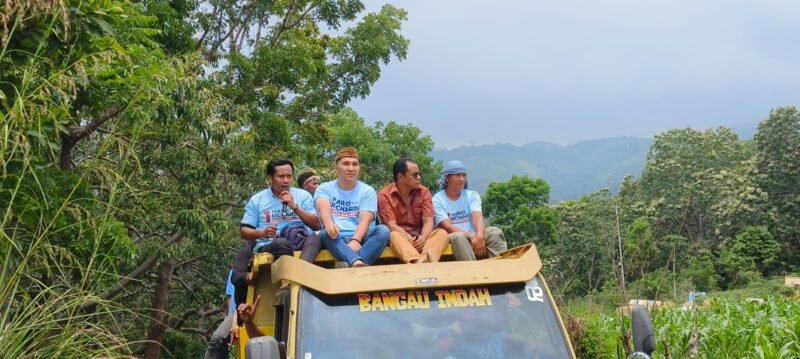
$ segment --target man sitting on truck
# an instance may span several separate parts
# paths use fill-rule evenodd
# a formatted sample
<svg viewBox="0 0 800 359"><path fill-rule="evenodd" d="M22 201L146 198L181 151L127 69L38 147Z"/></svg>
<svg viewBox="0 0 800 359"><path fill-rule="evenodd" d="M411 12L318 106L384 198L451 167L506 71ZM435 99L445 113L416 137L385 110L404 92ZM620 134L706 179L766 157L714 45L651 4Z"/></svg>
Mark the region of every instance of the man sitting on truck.
<svg viewBox="0 0 800 359"><path fill-rule="evenodd" d="M475 191L467 189L467 169L461 161L451 161L446 164L440 179L440 184L443 189L433 196L434 214L434 220L436 225L448 233L454 256L456 260L474 260L488 256L493 258L508 248L502 230L496 227L485 227L482 211L480 195Z"/></svg>
<svg viewBox="0 0 800 359"><path fill-rule="evenodd" d="M377 209L376 191L370 186L358 180L360 172L360 165L358 153L354 147L346 147L339 150L336 154L334 167L337 179L320 185L317 189L315 196L315 201L320 220L324 229L320 233L324 245L339 262L336 267L345 266L359 267L373 264L379 257L389 240L389 229L384 225L375 225L374 220Z"/></svg>
<svg viewBox="0 0 800 359"><path fill-rule="evenodd" d="M319 177L312 171L306 171L299 175L297 179L298 186L304 189L309 192L313 196L320 183Z"/></svg>
<svg viewBox="0 0 800 359"><path fill-rule="evenodd" d="M431 191L421 184L421 174L417 163L409 159L398 159L393 166L393 182L384 187L378 194L378 208L381 221L390 228L390 246L401 262L408 263L437 262L449 243L448 234L441 228L434 229L433 223L434 217Z"/></svg>
<svg viewBox="0 0 800 359"><path fill-rule="evenodd" d="M301 250L300 259L313 262L321 249L321 238L312 231L320 230L320 222L317 216L312 197L307 191L292 187L294 166L289 159L273 159L267 165L267 177L271 184L270 188L261 191L252 196L245 207L244 215L240 224L240 236L247 241L241 248L234 261L233 283L236 288L235 299L245 298L251 259L254 252L267 252L273 254L276 260L283 255L293 255L294 250Z"/></svg>

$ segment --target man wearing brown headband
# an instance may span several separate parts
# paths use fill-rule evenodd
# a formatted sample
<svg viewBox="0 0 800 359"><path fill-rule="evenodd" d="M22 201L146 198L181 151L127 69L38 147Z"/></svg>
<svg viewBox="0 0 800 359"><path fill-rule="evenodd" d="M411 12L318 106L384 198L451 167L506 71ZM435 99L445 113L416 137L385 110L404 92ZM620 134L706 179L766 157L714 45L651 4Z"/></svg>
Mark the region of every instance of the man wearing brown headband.
<svg viewBox="0 0 800 359"><path fill-rule="evenodd" d="M358 180L360 172L360 163L357 151L351 147L346 147L339 150L336 155L335 164L336 180L324 183L318 187L315 196L315 203L324 229L320 232L324 246L331 252L334 257L348 266L358 267L375 263L389 240L389 229L384 225L375 225L374 220L377 209L377 201L375 189Z"/></svg>
<svg viewBox="0 0 800 359"><path fill-rule="evenodd" d="M312 171L306 171L298 176L297 183L299 187L304 189L309 192L312 196L315 194L316 190L320 184L320 180L318 176Z"/></svg>

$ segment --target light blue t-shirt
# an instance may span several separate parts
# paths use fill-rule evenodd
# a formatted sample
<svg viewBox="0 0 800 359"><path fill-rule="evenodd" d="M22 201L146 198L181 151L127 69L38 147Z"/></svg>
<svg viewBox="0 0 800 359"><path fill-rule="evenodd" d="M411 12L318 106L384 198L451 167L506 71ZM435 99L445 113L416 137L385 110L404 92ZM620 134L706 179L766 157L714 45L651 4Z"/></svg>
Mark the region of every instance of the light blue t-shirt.
<svg viewBox="0 0 800 359"><path fill-rule="evenodd" d="M241 224L249 226L259 230L263 229L273 224L277 224L277 235L285 228L297 226L304 226L310 234L311 229L303 223L299 216L286 205L284 212L284 206L279 197L275 196L270 187L252 196L246 205ZM291 187L289 190L296 204L305 211L315 214L317 213L310 193L302 189ZM259 238L253 251L271 242L274 238Z"/></svg>
<svg viewBox="0 0 800 359"><path fill-rule="evenodd" d="M320 185L317 189L314 197L315 201L324 198L329 200L331 204L331 211L334 223L339 227L339 238L349 238L353 236L358 225L358 215L360 211L369 211L375 214L377 210L377 198L375 190L370 186L365 183L358 181L355 187L349 191L342 190L338 185L338 181L334 180ZM374 225L374 221L370 225L371 229Z"/></svg>
<svg viewBox="0 0 800 359"><path fill-rule="evenodd" d="M230 302L228 315L232 315L235 311L236 307L234 296L235 290L234 286L232 283L232 270L230 270L227 279L226 291L225 294L230 297Z"/></svg>
<svg viewBox="0 0 800 359"><path fill-rule="evenodd" d="M450 200L446 195L445 190L441 190L433 196L434 218L436 227L445 219L449 219L453 225L461 229L469 232L476 233L476 229L473 227L471 213L477 211L482 213L482 208L480 195L476 191L464 189L459 198L455 201Z"/></svg>

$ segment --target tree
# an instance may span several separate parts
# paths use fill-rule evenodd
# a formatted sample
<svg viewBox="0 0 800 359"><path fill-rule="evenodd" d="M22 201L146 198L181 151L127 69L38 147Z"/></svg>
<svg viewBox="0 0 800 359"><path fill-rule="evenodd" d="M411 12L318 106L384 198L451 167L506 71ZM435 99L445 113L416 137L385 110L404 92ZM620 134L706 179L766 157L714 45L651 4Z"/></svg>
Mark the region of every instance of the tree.
<svg viewBox="0 0 800 359"><path fill-rule="evenodd" d="M607 189L584 196L580 201L569 201L561 203L554 207L557 212L557 229L554 244L539 246L541 256L548 269L546 273L556 295L568 298L581 296L591 292L600 290L608 282L613 284L620 277L617 254L617 243L614 208L615 203L614 198Z"/></svg>
<svg viewBox="0 0 800 359"><path fill-rule="evenodd" d="M59 288L77 288L85 296L70 302L79 306L53 315L85 313L88 333L128 333L130 342L146 342L134 354L158 358L168 329L197 333L210 325L207 317L215 313L226 267L239 240L235 232L241 205L249 195L264 187L266 161L277 156L306 159L309 164L324 156L316 147L330 148L329 120L353 98L366 96L380 74L381 66L406 56L408 41L399 33L406 12L386 4L379 12L359 16L364 7L360 1L334 1L266 2L214 0L201 4L192 0L134 2L57 0L53 1L9 1L5 8L0 58L0 98L5 126L0 127L4 216L2 233L12 239L3 241L3 279L10 272L19 297L3 297L3 308L11 303L15 313L22 312L31 301L16 301ZM13 346L37 352L4 352L4 356L62 356L44 350L60 346L43 340L40 344ZM129 347L113 336L110 346L98 345L97 356L131 355ZM65 263L64 272L40 265L56 262L52 254ZM102 310L108 303L141 310ZM2 327L12 328L7 316L3 317ZM52 327L43 327L42 333L60 332ZM18 314L12 324L24 324ZM65 293L54 290L51 299ZM111 321L102 313L114 313Z"/></svg>
<svg viewBox="0 0 800 359"><path fill-rule="evenodd" d="M702 132L691 129L671 130L656 136L647 157L647 161L638 186L637 197L644 215L653 220L655 229L661 234L678 234L683 235L695 243L714 243L718 238L710 234L709 224L716 220L712 214L713 207L722 200L723 190L720 185L724 178L742 173L743 163L747 158L741 142L733 131L721 126L716 131L710 130Z"/></svg>
<svg viewBox="0 0 800 359"><path fill-rule="evenodd" d="M758 151L755 163L758 175L756 179L759 188L767 193L768 199L767 209L773 216L769 223L769 229L775 236L782 248L783 260L795 269L800 261L800 193L797 189L797 183L800 183L800 115L796 107L781 107L770 112L769 118L759 124L758 131L755 136L755 140Z"/></svg>
<svg viewBox="0 0 800 359"><path fill-rule="evenodd" d="M763 275L768 275L779 267L780 247L778 243L765 226L758 226L756 227L747 227L744 232L736 236L732 249L734 254L751 263Z"/></svg>
<svg viewBox="0 0 800 359"><path fill-rule="evenodd" d="M639 218L632 223L628 228L623 245L624 263L627 270L626 275L631 280L644 277L646 272L650 272L654 267L658 253L658 249L654 239L652 230L648 221L644 218Z"/></svg>
<svg viewBox="0 0 800 359"><path fill-rule="evenodd" d="M364 121L352 109L346 108L332 116L330 122L330 130L332 141L318 147L324 156L318 155L308 163L313 166L329 173L328 179L333 179L332 169L335 152L340 148L350 146L354 147L358 150L361 161L361 180L373 186L378 190L385 185L393 181L392 174L393 163L400 158L410 158L419 164L423 184L435 191L438 187L437 181L442 169L442 163L431 158L430 153L433 149L434 144L429 135L423 136L418 128L410 124L399 124L395 122L382 123L378 122L371 126L367 126Z"/></svg>
<svg viewBox="0 0 800 359"><path fill-rule="evenodd" d="M503 183L491 182L483 199L483 212L485 217L490 224L500 227L504 232L510 248L516 246L527 243L536 243L540 245L551 244L554 240L556 231L557 211L547 206L549 199L549 185L542 179L535 179L525 176L514 176L508 181Z"/></svg>

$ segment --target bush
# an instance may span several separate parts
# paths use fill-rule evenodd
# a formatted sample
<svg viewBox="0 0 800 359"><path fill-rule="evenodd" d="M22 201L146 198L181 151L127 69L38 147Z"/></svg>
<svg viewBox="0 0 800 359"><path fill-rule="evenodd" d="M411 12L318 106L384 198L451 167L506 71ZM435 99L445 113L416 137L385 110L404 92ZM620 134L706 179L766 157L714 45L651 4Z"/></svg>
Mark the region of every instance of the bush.
<svg viewBox="0 0 800 359"><path fill-rule="evenodd" d="M733 253L747 261L751 261L758 271L765 276L775 272L779 266L778 259L781 251L779 244L767 229L768 228L761 226L755 227L747 227L745 231L736 236L733 246Z"/></svg>
<svg viewBox="0 0 800 359"><path fill-rule="evenodd" d="M592 312L586 311L586 307L578 305L578 307L571 306L567 311L576 310L565 316L565 323L572 342L573 348L578 358L612 358L616 356L617 348L619 344L619 322L617 317L608 315L604 313Z"/></svg>
<svg viewBox="0 0 800 359"><path fill-rule="evenodd" d="M700 291L709 291L715 287L717 282L716 283L713 261L709 252L705 252L697 257L689 259L688 268L680 273L690 280L693 285L695 290Z"/></svg>

